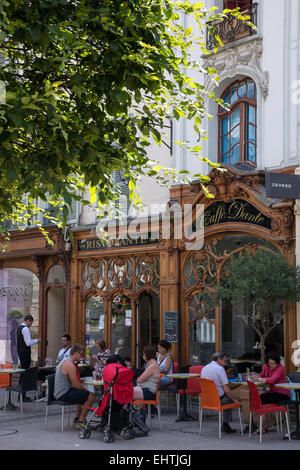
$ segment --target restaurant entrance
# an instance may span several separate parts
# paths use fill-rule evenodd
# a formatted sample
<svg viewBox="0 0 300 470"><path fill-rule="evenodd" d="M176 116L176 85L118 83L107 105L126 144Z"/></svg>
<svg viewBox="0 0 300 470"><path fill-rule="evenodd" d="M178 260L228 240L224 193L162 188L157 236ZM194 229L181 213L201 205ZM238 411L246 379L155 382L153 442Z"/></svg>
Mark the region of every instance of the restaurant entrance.
<svg viewBox="0 0 300 470"><path fill-rule="evenodd" d="M159 340L160 322L160 304L158 295L153 292L147 293L143 292L138 299L136 311L138 328L137 329L136 361L137 365L140 367L143 362L143 350L145 346L150 345L157 346Z"/></svg>

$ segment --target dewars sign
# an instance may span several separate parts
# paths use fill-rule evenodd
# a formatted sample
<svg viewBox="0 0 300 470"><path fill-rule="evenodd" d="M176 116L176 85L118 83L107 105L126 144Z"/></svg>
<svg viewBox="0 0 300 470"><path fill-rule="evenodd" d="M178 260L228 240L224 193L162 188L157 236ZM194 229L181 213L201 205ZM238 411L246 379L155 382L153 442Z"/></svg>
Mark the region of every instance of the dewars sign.
<svg viewBox="0 0 300 470"><path fill-rule="evenodd" d="M294 175L278 173L266 173L266 193L267 197L285 199L300 199L300 175Z"/></svg>

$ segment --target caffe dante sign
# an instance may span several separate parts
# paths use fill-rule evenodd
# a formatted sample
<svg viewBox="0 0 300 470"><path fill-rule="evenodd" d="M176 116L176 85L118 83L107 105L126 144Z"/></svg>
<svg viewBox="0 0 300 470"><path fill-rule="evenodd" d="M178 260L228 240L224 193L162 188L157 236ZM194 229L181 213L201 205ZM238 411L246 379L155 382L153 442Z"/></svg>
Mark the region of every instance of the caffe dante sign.
<svg viewBox="0 0 300 470"><path fill-rule="evenodd" d="M245 223L257 225L271 230L271 219L265 215L254 206L248 202L241 199L235 199L228 202L220 201L213 203L204 210L204 214L197 219L193 224L193 233L200 228L206 228L215 225L225 223Z"/></svg>

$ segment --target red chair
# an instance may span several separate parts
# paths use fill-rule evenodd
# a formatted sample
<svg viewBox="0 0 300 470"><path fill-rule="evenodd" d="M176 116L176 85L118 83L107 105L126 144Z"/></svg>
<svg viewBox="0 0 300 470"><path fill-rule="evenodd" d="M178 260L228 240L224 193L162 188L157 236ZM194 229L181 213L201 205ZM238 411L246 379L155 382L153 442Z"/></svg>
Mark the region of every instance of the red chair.
<svg viewBox="0 0 300 470"><path fill-rule="evenodd" d="M191 378L187 380L187 386L185 390L185 395L191 399L192 395L193 396L199 397L199 415L200 417L201 399L201 391L200 386L199 377L194 377L196 378ZM176 397L177 407L177 418L179 417L180 401L180 395L183 395L184 392L182 388L177 391ZM202 365L200 366L190 366L189 371L190 374L195 373L200 374L204 366ZM191 405L191 400L190 403Z"/></svg>
<svg viewBox="0 0 300 470"><path fill-rule="evenodd" d="M164 392L165 392L166 402L166 406L168 409L168 393L171 392L176 393L176 379L173 379L173 380L170 384L165 386L164 389L160 390L159 393L160 394ZM174 362L173 365L173 372L174 374L178 372L179 363L178 362Z"/></svg>
<svg viewBox="0 0 300 470"><path fill-rule="evenodd" d="M233 409L237 409L239 413L239 419L240 423L241 433L243 435L242 423L240 409L240 404L236 403L230 403L222 405L220 399L216 385L214 381L202 378L199 379L201 390L201 404L199 430L199 434L201 434L202 424L202 415L203 409L214 410L218 412L219 416L219 439L221 439L222 411L232 408Z"/></svg>
<svg viewBox="0 0 300 470"><path fill-rule="evenodd" d="M278 418L278 413L284 412L286 419L289 441L291 440L290 433L288 414L286 406L282 406L275 404L262 404L260 396L256 386L253 382L246 380L249 388L250 396L250 405L249 428L249 438L251 434L252 413L259 413L260 421L259 427L260 429L260 443L262 443L262 415L270 413L276 413L276 417L277 425L278 437L279 435Z"/></svg>

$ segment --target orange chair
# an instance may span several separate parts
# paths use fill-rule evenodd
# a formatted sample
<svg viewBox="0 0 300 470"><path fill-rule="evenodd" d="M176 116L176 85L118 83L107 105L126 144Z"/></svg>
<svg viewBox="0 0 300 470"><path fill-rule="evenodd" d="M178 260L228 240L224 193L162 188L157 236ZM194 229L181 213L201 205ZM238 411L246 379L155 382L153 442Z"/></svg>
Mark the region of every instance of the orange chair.
<svg viewBox="0 0 300 470"><path fill-rule="evenodd" d="M10 374L8 373L1 373L0 376L0 388L6 388L11 385L10 380ZM9 369L13 366L9 363L4 363L6 364L1 364L1 369Z"/></svg>
<svg viewBox="0 0 300 470"><path fill-rule="evenodd" d="M222 411L229 409L238 409L240 425L241 429L241 433L243 436L242 419L241 421L240 405L237 403L232 403L221 405L220 399L216 385L214 381L202 378L200 378L201 396L201 406L200 415L199 434L201 434L202 424L202 413L204 409L214 410L218 412L219 416L219 439L221 439Z"/></svg>
<svg viewBox="0 0 300 470"><path fill-rule="evenodd" d="M262 415L270 413L277 413L276 415L278 438L279 436L278 417L278 413L284 412L286 417L287 428L289 441L291 440L290 433L288 414L286 406L282 406L275 404L262 404L260 396L256 386L253 382L246 380L249 388L250 396L250 400L249 433L250 438L251 434L252 412L259 414L260 420L260 426L259 424L260 432L260 443L262 443Z"/></svg>
<svg viewBox="0 0 300 470"><path fill-rule="evenodd" d="M199 377L194 377L196 378L191 378L187 380L187 386L185 390L185 394L186 396L191 398L193 396L199 397L199 415L200 417L201 401L201 396L200 392L201 392L200 386ZM183 393L183 389L179 389L177 392L176 396L177 408L177 418L179 417L180 401L180 397ZM198 366L190 366L189 369L189 373L195 373L199 374L203 368L205 366L202 365Z"/></svg>
<svg viewBox="0 0 300 470"><path fill-rule="evenodd" d="M161 381L158 381L156 392L155 400L133 400L132 404L134 405L132 406L139 405L148 405L148 421L151 429L151 405L153 405L157 407L159 423L159 427L161 430L161 414L159 398L159 391L158 393L159 386L159 382ZM162 373L161 376L163 375Z"/></svg>

